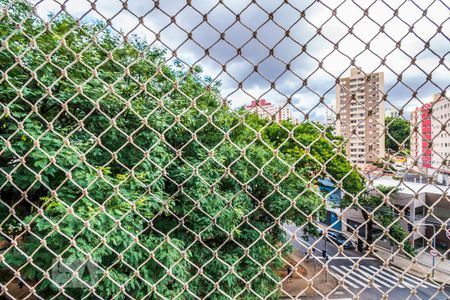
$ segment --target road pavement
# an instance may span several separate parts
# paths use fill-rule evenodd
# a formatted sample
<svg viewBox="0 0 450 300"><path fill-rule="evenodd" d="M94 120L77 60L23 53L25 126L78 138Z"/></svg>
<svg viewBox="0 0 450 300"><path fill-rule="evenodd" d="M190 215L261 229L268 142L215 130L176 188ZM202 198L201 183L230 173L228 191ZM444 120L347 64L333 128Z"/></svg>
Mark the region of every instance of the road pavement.
<svg viewBox="0 0 450 300"><path fill-rule="evenodd" d="M288 234L295 232L296 240L292 241L292 245L300 251L305 253L309 247L313 247L316 252L308 259L317 261L317 271L320 271L327 264L329 271L329 275L341 281L341 285L328 295L330 299L351 299L358 294L360 299L368 300L382 299L384 294L388 295L388 299L396 300L411 299L430 299L443 300L450 299L450 287L447 285L441 289L440 283L426 280L410 274L401 275L405 272L394 266L385 267L383 261L367 255L365 256L356 250L344 250L344 254L340 254L337 247L331 241L326 241L321 237L317 239L309 237L307 241L303 238L304 233L294 225L285 225L285 229ZM322 257L322 250L327 249L328 260ZM301 298L304 299L316 299L314 298Z"/></svg>
<svg viewBox="0 0 450 300"><path fill-rule="evenodd" d="M424 175L411 173L403 173L399 172L398 175L403 177L404 181L408 182L427 183L428 183L428 177Z"/></svg>

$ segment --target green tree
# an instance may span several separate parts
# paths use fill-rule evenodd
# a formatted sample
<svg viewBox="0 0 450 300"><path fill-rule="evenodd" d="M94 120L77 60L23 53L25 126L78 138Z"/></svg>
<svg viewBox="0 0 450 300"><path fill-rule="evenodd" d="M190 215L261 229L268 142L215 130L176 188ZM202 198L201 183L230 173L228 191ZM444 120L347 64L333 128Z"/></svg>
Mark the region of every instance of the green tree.
<svg viewBox="0 0 450 300"><path fill-rule="evenodd" d="M387 129L387 133L385 136L385 145L386 151L391 151L389 152L397 153L402 150L406 150L410 148L410 125L408 121L403 118L399 117L385 117L385 124Z"/></svg>
<svg viewBox="0 0 450 300"><path fill-rule="evenodd" d="M314 225L308 222L308 216L324 213L322 199L310 182L326 175L341 179L349 190L362 182L342 155L333 151L334 147L314 124L308 123L295 127L289 121L277 126L252 114L244 116L223 106L219 94L219 86L202 77L200 67L183 68L181 64L167 65L164 51L153 48L137 38L124 40L101 23L93 24L77 23L65 14L55 17L48 26L35 17L25 2L15 1L0 22L0 37L5 47L0 49L0 96L3 112L0 118L0 171L2 230L13 223L20 225L15 233L22 238L18 247L10 247L4 254L6 265L20 269L24 280L37 283L35 288L41 296L65 298L58 290L58 285L44 275L59 256L66 263L90 260L98 269L94 293L104 298L190 298L194 295L211 299L222 299L224 293L231 297L254 299L261 297L276 297L279 278L275 271L284 265L281 256L290 251L282 229L282 223L293 222L314 233ZM90 289L66 289L66 295L77 298L86 297ZM81 278L86 283L93 279L87 272ZM1 0L3 7L9 1Z"/></svg>
<svg viewBox="0 0 450 300"><path fill-rule="evenodd" d="M3 112L0 116L0 204L1 228L16 228L9 238L19 234L21 242L17 247L9 247L4 254L6 264L20 270L24 280L37 283L35 288L42 297L64 298L55 282L46 277L45 273L59 256L65 262L90 261L98 268L94 293L104 298L173 298L190 299L194 296L223 299L225 295L250 299L277 297L277 284L280 279L275 271L283 266L282 256L291 251L281 226L287 222L304 225L307 232L316 233L311 218L324 213L323 200L313 183L325 175L339 183L348 197L357 194L364 186L363 180L338 150L343 141L316 123L308 122L295 126L289 122L274 124L253 114L232 111L221 103L218 86L203 76L200 67L185 68L179 63L168 65L164 51L150 46L138 38L123 39L102 23L90 24L78 23L62 13L47 25L35 17L26 2L0 0L2 6L8 5L8 14L0 21L0 38L5 46L0 49L0 99ZM90 289L66 289L66 295L76 298L87 297ZM86 283L95 278L86 272L81 279Z"/></svg>
<svg viewBox="0 0 450 300"><path fill-rule="evenodd" d="M401 225L397 217L398 215L398 208L395 207L395 199L398 189L393 187L388 187L381 185L379 185L374 188L368 189L358 197L358 205L356 205L344 200L341 204L344 208L350 206L355 209L360 211L365 221L367 238L366 241L368 246L374 243L374 225L376 224L383 228L389 229L389 236L387 236L383 233L394 245L404 245L403 250L410 255L414 255L415 251L411 243L407 240L408 234L405 229Z"/></svg>

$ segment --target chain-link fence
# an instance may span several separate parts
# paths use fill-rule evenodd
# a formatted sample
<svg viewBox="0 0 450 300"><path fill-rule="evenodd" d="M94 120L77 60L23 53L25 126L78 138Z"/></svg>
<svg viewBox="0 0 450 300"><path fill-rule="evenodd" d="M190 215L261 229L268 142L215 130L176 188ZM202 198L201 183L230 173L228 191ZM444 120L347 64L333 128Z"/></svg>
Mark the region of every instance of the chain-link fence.
<svg viewBox="0 0 450 300"><path fill-rule="evenodd" d="M450 114L450 102L445 93L448 86L449 1L222 1L60 0L20 1L0 0L0 297L14 299L449 299L449 254Z"/></svg>

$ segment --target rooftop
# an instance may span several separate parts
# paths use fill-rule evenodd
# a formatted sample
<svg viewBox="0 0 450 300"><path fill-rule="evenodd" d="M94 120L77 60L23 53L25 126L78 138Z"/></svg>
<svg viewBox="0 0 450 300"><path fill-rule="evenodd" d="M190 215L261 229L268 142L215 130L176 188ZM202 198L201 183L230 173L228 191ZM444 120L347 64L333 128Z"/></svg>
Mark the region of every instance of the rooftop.
<svg viewBox="0 0 450 300"><path fill-rule="evenodd" d="M257 106L269 106L273 104L265 99L261 99L259 100L253 100L250 105L247 105L246 108L249 109L253 108Z"/></svg>
<svg viewBox="0 0 450 300"><path fill-rule="evenodd" d="M442 194L446 193L450 194L450 186L446 186L442 185L421 183L411 182L406 182L400 183L400 181L395 179L385 176L374 180L373 186L382 185L389 187L398 187L401 193L409 194L411 195L423 193Z"/></svg>

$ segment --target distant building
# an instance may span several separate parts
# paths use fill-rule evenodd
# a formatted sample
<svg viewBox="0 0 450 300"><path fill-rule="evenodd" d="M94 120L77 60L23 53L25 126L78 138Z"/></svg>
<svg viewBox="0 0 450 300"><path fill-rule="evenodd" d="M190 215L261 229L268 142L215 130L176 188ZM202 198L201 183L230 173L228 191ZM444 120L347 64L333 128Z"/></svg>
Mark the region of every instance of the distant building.
<svg viewBox="0 0 450 300"><path fill-rule="evenodd" d="M424 173L428 173L427 169L431 167L431 152L430 142L432 137L431 126L431 103L425 103L420 107L415 109L411 114L411 121L410 119L412 129L411 142L411 155L417 162L418 166Z"/></svg>
<svg viewBox="0 0 450 300"><path fill-rule="evenodd" d="M431 168L435 171L433 175L439 183L443 183L450 186L450 121L450 101L448 97L442 97L440 93L433 96L432 108L431 125L432 146L431 157Z"/></svg>
<svg viewBox="0 0 450 300"><path fill-rule="evenodd" d="M325 113L325 125L334 127L335 126L336 118L335 106L333 105L331 105L329 110L328 108Z"/></svg>
<svg viewBox="0 0 450 300"><path fill-rule="evenodd" d="M387 109L386 109L385 113L385 117L389 117L394 118L399 117L399 111L396 109L391 107Z"/></svg>
<svg viewBox="0 0 450 300"><path fill-rule="evenodd" d="M322 178L318 180L318 186L320 191L325 195L327 200L325 220L321 220L327 225L332 225L332 228L338 230L342 230L342 222L339 220L338 215L340 203L342 199L343 195L342 191L336 187L334 183L330 179L326 178Z"/></svg>
<svg viewBox="0 0 450 300"><path fill-rule="evenodd" d="M447 224L447 229L450 226L448 217L450 214L450 188L446 186L430 184L407 182L403 182L386 176L373 180L373 184L368 184L367 188L370 190L378 186L395 187L397 190L390 204L394 209L393 213L397 215L401 210L405 215L399 219L399 223L406 232L411 233L408 238L415 248L422 249L427 247L427 240L432 240L434 235L433 228L436 225L436 248L445 253L450 245L450 241L445 235L446 230L439 230L440 224ZM367 221L362 214L360 209L349 208L342 211L334 210L338 219L342 221L342 231L346 231L352 233L358 228L357 232L362 237L367 238ZM375 240L379 238L375 244L384 248L389 248L391 243L388 237L382 235L384 228L375 223L371 231ZM429 207L433 207L433 215L428 214ZM413 232L408 224L412 224L417 229Z"/></svg>
<svg viewBox="0 0 450 300"><path fill-rule="evenodd" d="M408 220L418 229L412 232L408 239L415 247L419 249L427 246L427 240L432 240L434 235L433 228L435 225L436 233L436 248L444 252L448 250L450 245L450 241L446 236L446 230L439 230L440 224L447 224L447 228L450 228L449 220L450 210L450 187L441 185L407 182L403 182L387 177L384 177L374 180L373 186L379 186L394 187L398 189L395 195L395 199L390 203L399 211L404 210L404 217L399 220L402 227L411 232L408 228L408 223L404 220ZM433 207L433 214L429 214L429 207ZM373 231L382 231L383 228L378 228ZM388 246L390 242L386 241L384 247Z"/></svg>
<svg viewBox="0 0 450 300"><path fill-rule="evenodd" d="M318 180L318 186L320 191L327 195L327 201L331 203L335 206L339 206L342 198L342 192L338 187L337 189L335 185L330 179L326 178L322 178Z"/></svg>
<svg viewBox="0 0 450 300"><path fill-rule="evenodd" d="M372 163L377 161L385 156L384 115L384 73L382 72L367 74L356 68L352 68L350 77L345 78L341 78L339 83L336 87L336 112L340 116L336 123L336 133L342 136L347 140L346 149L347 158L351 161L358 164Z"/></svg>
<svg viewBox="0 0 450 300"><path fill-rule="evenodd" d="M246 110L257 113L260 117L264 118L273 119L276 123L284 120L293 120L295 124L297 122L293 119L291 110L288 106L280 107L275 106L271 103L264 99L259 100L253 100L250 105L245 106Z"/></svg>
<svg viewBox="0 0 450 300"><path fill-rule="evenodd" d="M450 101L448 97L444 97L440 94L435 94L431 102L427 103L416 109L411 113L411 125L412 129L411 144L411 156L416 161L420 171L435 178L437 182L450 185L450 169L449 165L450 155L450 125L447 120L450 120Z"/></svg>

